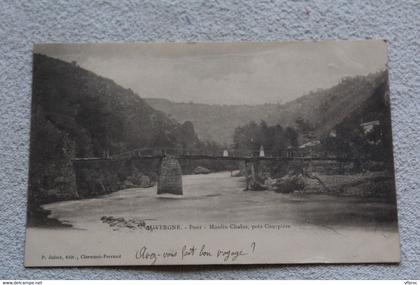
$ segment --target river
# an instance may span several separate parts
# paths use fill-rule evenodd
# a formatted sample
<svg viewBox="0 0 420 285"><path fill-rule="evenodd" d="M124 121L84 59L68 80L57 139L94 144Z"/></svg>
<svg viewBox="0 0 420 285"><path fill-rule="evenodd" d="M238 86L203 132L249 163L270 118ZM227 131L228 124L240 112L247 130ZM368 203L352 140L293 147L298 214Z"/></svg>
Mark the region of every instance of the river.
<svg viewBox="0 0 420 285"><path fill-rule="evenodd" d="M313 224L330 227L356 226L361 227L381 227L390 226L387 218L394 210L392 205L374 199L318 195L281 194L270 191L244 191L245 182L243 177L231 177L229 172L183 176L183 196L170 195L156 195L156 186L151 188L135 188L122 190L111 194L92 199L61 202L45 205L44 208L52 211L51 217L70 223L77 228L88 228L93 223L100 223L101 216L111 216L151 220L163 223L183 222L188 223L241 223L262 222L273 223L277 222L297 224Z"/></svg>
<svg viewBox="0 0 420 285"><path fill-rule="evenodd" d="M399 237L396 222L389 222L388 217L394 210L393 206L378 200L322 195L281 194L270 191L244 191L245 182L243 177L230 177L229 171L204 175L183 175L183 196L156 196L156 187L126 189L96 198L47 204L42 207L51 211L51 217L72 225L72 228L27 228L26 264L39 264L36 258L42 254L46 248L53 252L90 252L101 251L105 248L120 252L130 252L132 244L136 244L141 240L158 244L157 247L168 246L175 242L198 241L216 245L228 243L242 244L248 248L251 242L257 242L261 255L244 262L276 263L281 262L311 262L394 261L399 258ZM161 224L202 225L207 231L181 231L149 233L139 229L116 229L100 220L105 216L117 218L145 220L147 224ZM248 225L255 224L288 226L287 230L269 230L263 229L252 231L238 230L208 231L210 224L224 224L228 226L242 224ZM137 264L137 260L118 261L122 264ZM203 263L211 263L215 261L199 261Z"/></svg>

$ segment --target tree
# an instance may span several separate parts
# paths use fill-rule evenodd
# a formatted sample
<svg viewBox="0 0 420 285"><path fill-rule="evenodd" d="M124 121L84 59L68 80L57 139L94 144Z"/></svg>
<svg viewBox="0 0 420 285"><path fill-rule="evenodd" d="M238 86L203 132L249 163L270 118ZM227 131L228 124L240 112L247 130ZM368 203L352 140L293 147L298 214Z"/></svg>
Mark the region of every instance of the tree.
<svg viewBox="0 0 420 285"><path fill-rule="evenodd" d="M236 150L246 150L257 151L262 145L266 151L274 155L279 154L279 152L289 146L296 147L297 145L297 139L298 135L295 129L288 127L285 131L280 124L273 126L268 126L265 121L262 121L258 124L251 122L243 126L237 127L234 132L233 145Z"/></svg>
<svg viewBox="0 0 420 285"><path fill-rule="evenodd" d="M298 145L298 135L297 131L293 128L291 127L287 127L285 133L286 133L286 137L288 142L288 145L292 147L297 147Z"/></svg>
<svg viewBox="0 0 420 285"><path fill-rule="evenodd" d="M297 128L297 129L302 136L306 139L308 140L312 140L313 138L313 132L315 128L310 122L306 120L301 117L298 117L295 121Z"/></svg>

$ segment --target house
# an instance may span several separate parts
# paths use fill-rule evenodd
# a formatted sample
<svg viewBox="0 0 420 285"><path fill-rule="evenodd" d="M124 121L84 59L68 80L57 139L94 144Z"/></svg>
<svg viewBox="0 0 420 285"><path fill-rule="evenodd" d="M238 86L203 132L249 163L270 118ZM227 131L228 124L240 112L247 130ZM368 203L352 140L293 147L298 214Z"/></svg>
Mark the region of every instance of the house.
<svg viewBox="0 0 420 285"><path fill-rule="evenodd" d="M317 146L321 144L322 143L318 140L313 140L299 146L299 149L303 149L312 148Z"/></svg>

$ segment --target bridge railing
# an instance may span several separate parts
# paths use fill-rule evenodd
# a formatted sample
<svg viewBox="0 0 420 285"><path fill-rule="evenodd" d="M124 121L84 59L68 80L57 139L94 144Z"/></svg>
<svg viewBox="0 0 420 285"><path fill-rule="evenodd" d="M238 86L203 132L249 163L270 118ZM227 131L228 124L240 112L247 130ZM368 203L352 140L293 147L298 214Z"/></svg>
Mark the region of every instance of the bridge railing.
<svg viewBox="0 0 420 285"><path fill-rule="evenodd" d="M141 158L142 157L159 157L167 155L182 156L201 156L224 157L260 157L262 156L267 158L290 159L317 159L346 160L350 158L347 154L338 152L318 151L313 151L302 149L289 149L274 151L264 151L263 154L260 150L246 149L227 149L219 151L214 150L175 148L141 148L117 154L111 156L112 159L129 159L135 157Z"/></svg>

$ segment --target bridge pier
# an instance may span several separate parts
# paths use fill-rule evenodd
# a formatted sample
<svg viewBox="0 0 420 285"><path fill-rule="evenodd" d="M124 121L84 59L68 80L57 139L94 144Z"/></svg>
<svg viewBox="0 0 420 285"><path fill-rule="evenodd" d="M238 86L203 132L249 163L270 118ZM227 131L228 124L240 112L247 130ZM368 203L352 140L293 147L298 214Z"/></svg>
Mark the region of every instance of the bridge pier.
<svg viewBox="0 0 420 285"><path fill-rule="evenodd" d="M177 159L169 155L165 155L161 161L160 172L157 184L157 194L168 194L183 195L182 176L182 170L180 165Z"/></svg>
<svg viewBox="0 0 420 285"><path fill-rule="evenodd" d="M246 185L246 189L244 190L255 190L256 179L255 172L255 167L253 162L249 161L245 161L245 171Z"/></svg>

